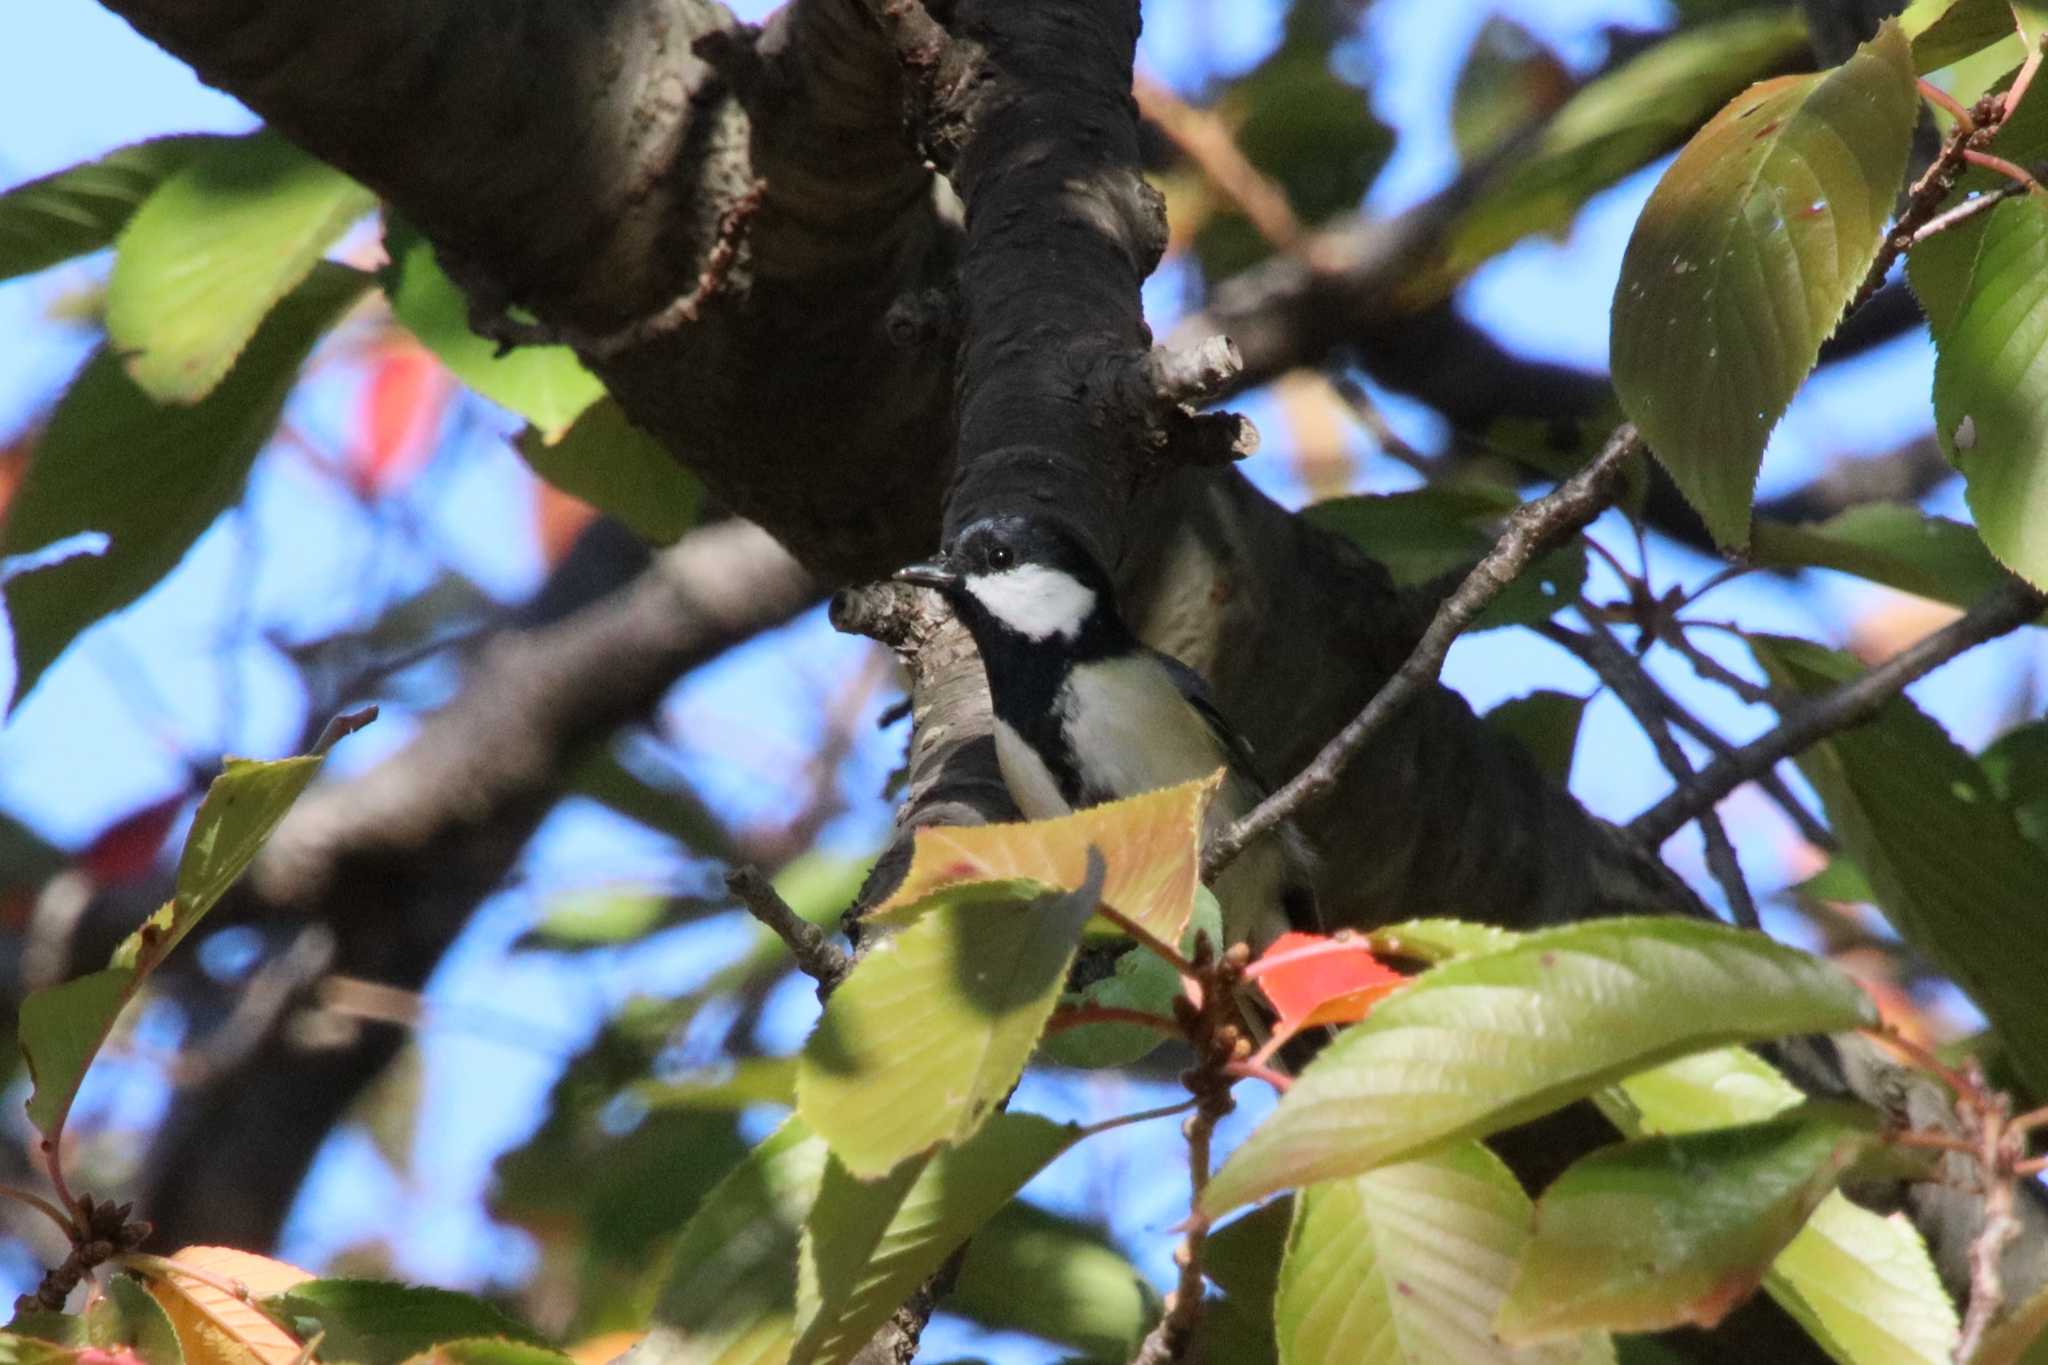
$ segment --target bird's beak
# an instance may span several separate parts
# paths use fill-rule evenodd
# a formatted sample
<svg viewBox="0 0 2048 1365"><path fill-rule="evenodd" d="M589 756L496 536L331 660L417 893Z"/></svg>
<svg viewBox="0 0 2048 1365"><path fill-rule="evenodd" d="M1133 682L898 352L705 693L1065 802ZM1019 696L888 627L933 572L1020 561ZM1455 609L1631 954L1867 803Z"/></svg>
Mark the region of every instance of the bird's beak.
<svg viewBox="0 0 2048 1365"><path fill-rule="evenodd" d="M930 587L944 591L958 586L961 580L960 575L942 558L909 565L898 570L891 576L896 580Z"/></svg>

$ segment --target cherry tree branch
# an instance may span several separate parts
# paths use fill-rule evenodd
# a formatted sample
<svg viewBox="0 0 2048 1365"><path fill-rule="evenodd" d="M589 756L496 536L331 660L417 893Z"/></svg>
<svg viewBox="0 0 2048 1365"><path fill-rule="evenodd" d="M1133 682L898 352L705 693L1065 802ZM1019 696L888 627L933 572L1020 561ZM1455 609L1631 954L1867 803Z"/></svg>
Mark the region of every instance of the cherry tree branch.
<svg viewBox="0 0 2048 1365"><path fill-rule="evenodd" d="M1620 493L1624 466L1645 448L1633 425L1617 429L1601 452L1584 468L1551 493L1516 509L1495 546L1440 606L1413 650L1357 716L1333 737L1300 773L1211 842L1204 855L1204 879L1212 879L1254 840L1332 790L1347 763L1408 704L1437 679L1451 645L1487 605L1545 551L1594 520Z"/></svg>
<svg viewBox="0 0 2048 1365"><path fill-rule="evenodd" d="M2040 592L2015 578L1990 592L1959 619L1928 635L1889 660L1808 703L1792 708L1774 730L1717 760L1630 823L1629 832L1654 848L1743 783L1759 778L1779 762L1827 736L1869 720L1908 685L1966 651L2035 620L2048 603Z"/></svg>

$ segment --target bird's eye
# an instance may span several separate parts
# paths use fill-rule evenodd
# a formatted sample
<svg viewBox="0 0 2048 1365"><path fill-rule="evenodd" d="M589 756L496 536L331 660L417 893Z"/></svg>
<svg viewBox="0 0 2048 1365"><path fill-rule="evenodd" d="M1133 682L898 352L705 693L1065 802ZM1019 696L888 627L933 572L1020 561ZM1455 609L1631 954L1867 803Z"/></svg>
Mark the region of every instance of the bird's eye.
<svg viewBox="0 0 2048 1365"><path fill-rule="evenodd" d="M991 548L988 553L988 563L991 568L998 571L1005 570L1012 565L1014 556L1012 551L1008 547L999 545Z"/></svg>

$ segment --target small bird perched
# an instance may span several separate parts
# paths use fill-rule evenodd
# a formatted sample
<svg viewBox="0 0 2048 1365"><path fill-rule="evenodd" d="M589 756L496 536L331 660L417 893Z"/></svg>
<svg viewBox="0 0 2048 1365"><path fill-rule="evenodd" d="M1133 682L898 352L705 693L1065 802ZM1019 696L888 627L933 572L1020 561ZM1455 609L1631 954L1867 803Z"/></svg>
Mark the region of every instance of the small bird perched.
<svg viewBox="0 0 2048 1365"><path fill-rule="evenodd" d="M1212 705L1199 676L1177 660L1140 644L1117 612L1110 578L1073 536L1047 518L1007 515L978 520L958 533L936 559L903 568L894 577L939 590L969 630L984 663L993 704L998 762L1011 796L1027 819L1040 819L1229 770L1207 816L1205 840L1250 811L1267 794L1247 744ZM1256 950L1287 929L1316 929L1307 848L1296 831L1284 824L1249 847L1217 879L1227 942L1250 941Z"/></svg>

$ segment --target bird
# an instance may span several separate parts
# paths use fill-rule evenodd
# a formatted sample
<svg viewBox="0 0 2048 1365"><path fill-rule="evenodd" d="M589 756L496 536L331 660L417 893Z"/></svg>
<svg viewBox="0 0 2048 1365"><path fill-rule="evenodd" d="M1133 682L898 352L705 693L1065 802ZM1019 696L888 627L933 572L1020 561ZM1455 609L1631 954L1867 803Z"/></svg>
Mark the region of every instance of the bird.
<svg viewBox="0 0 2048 1365"><path fill-rule="evenodd" d="M976 520L952 536L935 558L898 569L895 579L939 591L976 643L991 694L997 762L1011 797L1025 819L1044 819L1228 770L1205 820L1205 842L1253 809L1269 791L1247 742L1214 705L1200 676L1174 657L1143 645L1121 618L1110 577L1075 536L1047 515L1002 514ZM1212 887L1222 908L1225 943L1248 942L1256 952L1284 931L1317 928L1309 846L1289 822L1246 847Z"/></svg>

